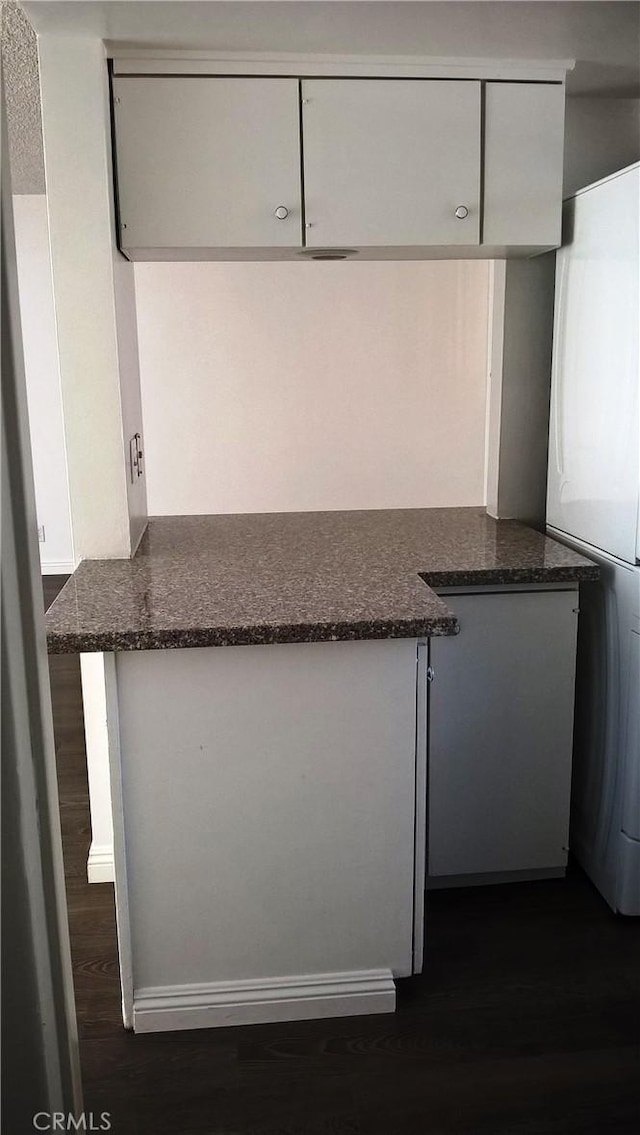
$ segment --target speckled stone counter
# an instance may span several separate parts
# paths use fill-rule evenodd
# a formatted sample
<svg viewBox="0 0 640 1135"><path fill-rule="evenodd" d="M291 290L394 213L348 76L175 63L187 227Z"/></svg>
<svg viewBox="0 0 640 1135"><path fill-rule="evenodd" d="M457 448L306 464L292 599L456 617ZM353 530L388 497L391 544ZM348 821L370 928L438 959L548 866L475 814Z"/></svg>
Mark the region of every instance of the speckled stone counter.
<svg viewBox="0 0 640 1135"><path fill-rule="evenodd" d="M514 521L494 521L478 508L168 517L151 519L134 560L83 561L46 614L49 652L65 653L340 640L400 638L456 634L455 598L451 610L432 588L462 585L571 582L598 578L598 566L564 546Z"/></svg>

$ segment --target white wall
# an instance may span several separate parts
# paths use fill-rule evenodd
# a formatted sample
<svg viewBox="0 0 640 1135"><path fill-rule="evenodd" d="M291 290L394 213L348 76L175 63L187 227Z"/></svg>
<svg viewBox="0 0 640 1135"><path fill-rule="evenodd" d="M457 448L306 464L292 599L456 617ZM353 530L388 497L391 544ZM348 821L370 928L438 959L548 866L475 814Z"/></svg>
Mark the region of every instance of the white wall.
<svg viewBox="0 0 640 1135"><path fill-rule="evenodd" d="M455 261L430 263L385 263L137 264L135 268L149 510L152 515L235 512L481 505L484 495L488 264Z"/></svg>
<svg viewBox="0 0 640 1135"><path fill-rule="evenodd" d="M528 260L496 261L493 267L493 300L491 326L487 509L491 515L501 519L515 519L543 528L545 519L554 293L555 254L551 253Z"/></svg>
<svg viewBox="0 0 640 1135"><path fill-rule="evenodd" d="M74 565L60 380L58 365L46 198L43 194L14 196L13 205L20 306L38 525L45 528L45 542L39 544L42 568L45 573L65 573L73 571Z"/></svg>
<svg viewBox="0 0 640 1135"><path fill-rule="evenodd" d="M118 252L115 242L115 227L112 225L113 245L113 278L121 407L131 554L135 553L147 523L146 464L144 460L142 464L143 476L131 476L129 441L137 432L142 436L142 416L134 272L133 264L128 261ZM144 438L140 443L144 448Z"/></svg>
<svg viewBox="0 0 640 1135"><path fill-rule="evenodd" d="M511 3L498 0L491 2L395 2L295 2L189 3L116 3L106 0L83 3L61 3L50 0L24 0L24 5L38 33L91 34L124 44L153 45L158 48L272 53L301 52L353 54L422 55L447 58L544 59L576 58L577 65L569 80L571 93L622 92L638 87L638 38L640 18L638 3L550 0Z"/></svg>
<svg viewBox="0 0 640 1135"><path fill-rule="evenodd" d="M74 548L79 558L128 558L144 521L145 506L143 485L129 491L128 440L135 428L130 408L135 411L135 396L138 379L134 337L124 317L135 324L135 316L125 309L134 292L125 277L114 266L114 236L110 120L107 71L104 46L99 40L45 35L39 38L43 135L58 350L64 414Z"/></svg>
<svg viewBox="0 0 640 1135"><path fill-rule="evenodd" d="M139 385L133 268L115 251L115 240L108 74L103 43L96 39L41 35L39 41L42 116L57 342L69 476L71 520L76 558L126 558L133 552L146 522L146 496L144 478L131 485L128 458L130 436L142 430ZM92 842L89 866L90 879L112 878L111 828L106 765L106 719L100 708L105 695L101 657L95 666L83 666L83 699L89 708L86 734L92 820Z"/></svg>
<svg viewBox="0 0 640 1135"><path fill-rule="evenodd" d="M640 98L568 98L566 104L565 131L564 197L571 196L575 191L627 166L640 159Z"/></svg>

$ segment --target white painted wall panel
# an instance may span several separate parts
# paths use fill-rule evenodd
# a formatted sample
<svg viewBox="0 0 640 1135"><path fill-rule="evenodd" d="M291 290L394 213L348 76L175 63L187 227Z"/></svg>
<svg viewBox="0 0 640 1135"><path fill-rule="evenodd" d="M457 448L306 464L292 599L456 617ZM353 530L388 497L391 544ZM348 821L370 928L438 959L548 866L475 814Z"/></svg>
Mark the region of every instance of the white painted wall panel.
<svg viewBox="0 0 640 1135"><path fill-rule="evenodd" d="M147 517L147 504L144 450L144 436L141 443L143 451L142 476L131 477L129 442L135 433L142 435L142 415L137 330L134 266L123 258L113 244L113 274L118 360L119 365L124 457L131 550L133 554L146 527Z"/></svg>
<svg viewBox="0 0 640 1135"><path fill-rule="evenodd" d="M14 196L13 201L19 293L30 429L38 521L45 531L45 542L39 545L43 571L71 572L74 565L61 391L58 361L46 198L44 194Z"/></svg>
<svg viewBox="0 0 640 1135"><path fill-rule="evenodd" d="M39 53L47 197L55 302L58 358L62 389L74 547L78 558L116 558L129 556L131 549L130 503L128 496L120 364L124 356L118 336L114 274L108 78L104 45L98 40L69 36L42 36L39 40ZM122 381L135 381L135 375Z"/></svg>
<svg viewBox="0 0 640 1135"><path fill-rule="evenodd" d="M526 260L495 261L490 354L489 436L487 480L487 507L490 514L500 519L516 519L540 528L545 521L555 259L554 253Z"/></svg>
<svg viewBox="0 0 640 1135"><path fill-rule="evenodd" d="M151 515L303 510L480 505L484 500L488 264L483 262L387 263L135 264L149 511Z"/></svg>

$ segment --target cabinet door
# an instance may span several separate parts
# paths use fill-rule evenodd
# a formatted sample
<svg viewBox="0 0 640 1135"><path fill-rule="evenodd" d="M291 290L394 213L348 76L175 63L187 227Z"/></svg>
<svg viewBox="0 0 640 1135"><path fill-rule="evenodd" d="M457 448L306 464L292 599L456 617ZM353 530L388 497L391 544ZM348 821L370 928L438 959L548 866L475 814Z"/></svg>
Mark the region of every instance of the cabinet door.
<svg viewBox="0 0 640 1135"><path fill-rule="evenodd" d="M480 84L474 81L462 82L411 80L306 80L302 86L304 173L307 246L351 246L471 245L479 243L480 146ZM455 212L460 205L468 212L459 219Z"/></svg>
<svg viewBox="0 0 640 1135"><path fill-rule="evenodd" d="M301 242L301 208L298 82L294 79L147 77L120 77L114 80L114 106L117 176L122 249L164 249L298 246ZM280 220L274 212L282 205L288 214Z"/></svg>
<svg viewBox="0 0 640 1135"><path fill-rule="evenodd" d="M561 224L565 93L563 84L540 84L487 82L485 93L483 243L489 245L511 245L558 246L561 241Z"/></svg>
<svg viewBox="0 0 640 1135"><path fill-rule="evenodd" d="M434 677L430 691L428 866L429 876L457 876L563 868L567 860L577 617L577 594L571 590L557 592L456 595L449 600L460 620L460 636L432 639L431 655Z"/></svg>

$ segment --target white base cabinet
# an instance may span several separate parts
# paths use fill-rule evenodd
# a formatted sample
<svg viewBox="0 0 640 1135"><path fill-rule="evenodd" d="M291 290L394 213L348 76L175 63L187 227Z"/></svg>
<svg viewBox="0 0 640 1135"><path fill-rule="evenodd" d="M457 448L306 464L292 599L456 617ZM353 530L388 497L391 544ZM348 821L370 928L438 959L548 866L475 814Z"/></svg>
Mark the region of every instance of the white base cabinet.
<svg viewBox="0 0 640 1135"><path fill-rule="evenodd" d="M424 787L427 738L415 695L419 656L427 647L412 640L163 650L117 654L111 669L119 723L119 756L113 752L117 898L121 963L131 982L122 982L126 1021L142 1031L389 1011L395 1008L393 977L410 975L420 965L423 879L415 878L416 822L422 825L417 842L424 848L424 815L417 803L416 784Z"/></svg>
<svg viewBox="0 0 640 1135"><path fill-rule="evenodd" d="M499 881L504 878L532 878L564 873L568 850L578 590L500 591L480 590L474 593L451 595L449 600L460 621L460 634L454 638L432 638L429 653L433 674L429 695L428 817L428 873L430 886Z"/></svg>
<svg viewBox="0 0 640 1135"><path fill-rule="evenodd" d="M577 590L561 589L483 589L451 598L462 628L458 636L425 641L395 640L139 651L104 656L114 827L116 903L125 1024L139 1032L394 1011L394 978L421 972L426 858L431 886L562 874L567 860L577 606ZM433 674L428 684L428 651Z"/></svg>

